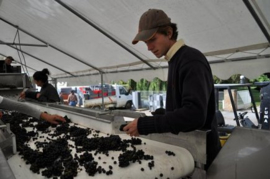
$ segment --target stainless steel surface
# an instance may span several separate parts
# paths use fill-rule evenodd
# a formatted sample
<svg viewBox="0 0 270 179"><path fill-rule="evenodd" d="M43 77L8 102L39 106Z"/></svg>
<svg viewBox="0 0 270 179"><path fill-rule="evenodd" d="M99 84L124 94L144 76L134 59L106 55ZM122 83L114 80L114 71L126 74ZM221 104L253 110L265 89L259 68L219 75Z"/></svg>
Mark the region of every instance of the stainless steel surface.
<svg viewBox="0 0 270 179"><path fill-rule="evenodd" d="M7 161L6 160L6 159L0 147L0 178L3 179L15 179L15 177Z"/></svg>
<svg viewBox="0 0 270 179"><path fill-rule="evenodd" d="M270 177L270 140L270 131L244 128L236 127L224 146L210 167L207 173L207 178L210 179L253 179L257 178L262 179L269 179Z"/></svg>
<svg viewBox="0 0 270 179"><path fill-rule="evenodd" d="M10 128L10 124L3 125L2 121L0 119L0 127L1 125L0 132L0 148L6 157L7 158L11 156L17 152L16 147L16 140L15 135L11 132Z"/></svg>
<svg viewBox="0 0 270 179"><path fill-rule="evenodd" d="M16 88L8 89L10 88L2 89L0 87L0 95L7 98L15 100L17 100L20 93L22 92L23 88Z"/></svg>
<svg viewBox="0 0 270 179"><path fill-rule="evenodd" d="M232 87L230 88L243 87L251 86L254 84L250 83L246 83L242 84L215 84L214 87L217 88L223 89L225 88Z"/></svg>
<svg viewBox="0 0 270 179"><path fill-rule="evenodd" d="M0 76L0 88L30 88L31 86L31 84L29 80L27 75L26 74L18 73L1 73Z"/></svg>

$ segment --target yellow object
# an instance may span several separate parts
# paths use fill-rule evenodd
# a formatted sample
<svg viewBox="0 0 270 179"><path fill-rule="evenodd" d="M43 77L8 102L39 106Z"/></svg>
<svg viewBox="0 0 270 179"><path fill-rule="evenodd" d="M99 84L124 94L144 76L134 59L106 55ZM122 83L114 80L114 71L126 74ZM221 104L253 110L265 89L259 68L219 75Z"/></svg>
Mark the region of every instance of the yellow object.
<svg viewBox="0 0 270 179"><path fill-rule="evenodd" d="M230 134L225 135L227 136L219 136L220 141L222 148L224 146L230 135Z"/></svg>

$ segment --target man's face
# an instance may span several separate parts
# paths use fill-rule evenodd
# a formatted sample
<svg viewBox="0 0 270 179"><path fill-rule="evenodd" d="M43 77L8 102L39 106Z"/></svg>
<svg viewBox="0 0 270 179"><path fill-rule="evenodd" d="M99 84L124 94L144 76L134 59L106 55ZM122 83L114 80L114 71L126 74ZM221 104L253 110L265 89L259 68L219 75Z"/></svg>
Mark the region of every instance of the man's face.
<svg viewBox="0 0 270 179"><path fill-rule="evenodd" d="M162 57L163 56L167 53L171 46L172 42L169 37L159 33L156 33L150 40L144 42L147 46L149 51L150 51L158 58Z"/></svg>
<svg viewBox="0 0 270 179"><path fill-rule="evenodd" d="M6 64L10 65L12 62L12 60L8 58L7 60L6 58Z"/></svg>

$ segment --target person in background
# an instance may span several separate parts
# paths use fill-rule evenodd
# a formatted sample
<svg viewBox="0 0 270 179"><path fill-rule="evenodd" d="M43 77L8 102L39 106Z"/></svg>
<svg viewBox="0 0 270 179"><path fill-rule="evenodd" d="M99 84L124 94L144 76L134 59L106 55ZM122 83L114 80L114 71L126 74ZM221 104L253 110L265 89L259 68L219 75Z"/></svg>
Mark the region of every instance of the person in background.
<svg viewBox="0 0 270 179"><path fill-rule="evenodd" d="M167 96L166 94L166 109L163 115L147 116L136 119L123 128L126 133L131 136L146 135L152 133L163 133L170 132L177 135L180 132L188 132L196 130L207 130L211 131L207 135L207 163L205 167L206 171L218 153L221 147L217 130L217 122L215 118L215 101L213 77L210 66L206 58L200 51L185 44L182 39L177 41L178 32L176 24L171 22L171 20L164 11L157 9L150 9L141 16L139 23L139 32L131 43L135 44L139 41L144 42L149 50L158 58L165 56L165 58L168 63Z"/></svg>
<svg viewBox="0 0 270 179"><path fill-rule="evenodd" d="M76 94L75 96L75 91L73 90L71 90L71 92L68 97L68 104L71 106L76 106L78 101Z"/></svg>
<svg viewBox="0 0 270 179"><path fill-rule="evenodd" d="M6 57L6 58L2 66L1 65L1 70L0 71L3 73L13 73L14 71L12 66L11 65L12 61L14 61L13 57L10 56Z"/></svg>
<svg viewBox="0 0 270 179"><path fill-rule="evenodd" d="M5 98L1 96L0 97L0 109L13 110L29 115L38 119L42 119L47 121L53 124L57 124L60 122L66 122L65 118L61 117L63 116L56 115L52 115L48 113L42 112L26 104L25 104ZM0 110L0 120L2 117L2 113Z"/></svg>
<svg viewBox="0 0 270 179"><path fill-rule="evenodd" d="M60 102L60 99L56 89L50 84L48 82L48 75L51 73L47 70L49 69L43 69L42 71L38 71L34 73L33 77L35 84L41 88L40 92L35 92L28 90L26 92L22 92L20 95L20 98L25 99L23 98L28 98L37 100L40 102Z"/></svg>
<svg viewBox="0 0 270 179"><path fill-rule="evenodd" d="M60 103L64 104L62 103L64 103L63 93L61 92L59 93Z"/></svg>

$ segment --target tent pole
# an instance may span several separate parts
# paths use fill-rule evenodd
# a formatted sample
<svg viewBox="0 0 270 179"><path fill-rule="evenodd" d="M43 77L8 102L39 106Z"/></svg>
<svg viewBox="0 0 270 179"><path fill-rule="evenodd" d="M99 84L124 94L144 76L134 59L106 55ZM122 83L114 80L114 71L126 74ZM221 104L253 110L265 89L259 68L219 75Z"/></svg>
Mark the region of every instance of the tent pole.
<svg viewBox="0 0 270 179"><path fill-rule="evenodd" d="M49 44L43 40L37 37L22 29L6 20L0 17L0 21L1 20L6 23L21 31L34 38L44 43L45 44L46 44L52 48L72 58L86 65L87 66L88 66L100 72L101 72L103 71L98 68L94 66L79 59L75 57L60 49L54 46Z"/></svg>
<svg viewBox="0 0 270 179"><path fill-rule="evenodd" d="M243 0L244 3L248 9L258 25L268 41L270 44L270 36L266 29L261 21L259 17L250 3L249 0Z"/></svg>
<svg viewBox="0 0 270 179"><path fill-rule="evenodd" d="M10 45L8 45L8 46L21 52L37 60L42 62L55 68L66 73L71 75L71 76L75 77L76 76L71 73L62 69L47 62L41 59L30 54L26 52L24 52L24 51ZM1 39L0 42L3 42Z"/></svg>
<svg viewBox="0 0 270 179"><path fill-rule="evenodd" d="M48 45L36 44L32 44L20 43L16 43L10 42L12 43L7 42L3 43L4 42L0 42L0 45L14 45L27 46L42 47L48 47Z"/></svg>
<svg viewBox="0 0 270 179"><path fill-rule="evenodd" d="M153 69L157 69L149 63L138 55L138 54L135 53L125 46L120 42L116 39L110 35L102 29L96 25L92 22L87 19L70 7L64 3L60 0L54 0L71 12L79 18L94 28L107 37L117 44L130 53L143 62Z"/></svg>
<svg viewBox="0 0 270 179"><path fill-rule="evenodd" d="M103 73L101 73L101 90L102 104L102 110L105 110L104 99L104 93L103 82L104 84L103 79Z"/></svg>

